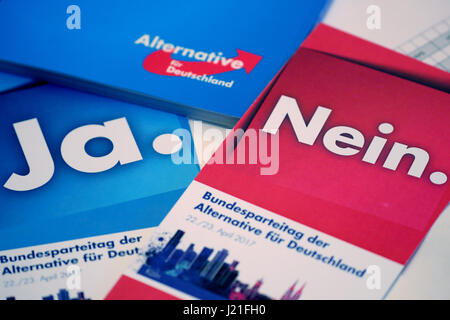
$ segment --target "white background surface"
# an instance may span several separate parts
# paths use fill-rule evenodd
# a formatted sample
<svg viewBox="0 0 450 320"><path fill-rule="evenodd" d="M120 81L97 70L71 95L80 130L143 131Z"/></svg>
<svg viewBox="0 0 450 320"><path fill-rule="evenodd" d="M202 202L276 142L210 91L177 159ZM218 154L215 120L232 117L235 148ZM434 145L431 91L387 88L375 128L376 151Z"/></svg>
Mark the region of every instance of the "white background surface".
<svg viewBox="0 0 450 320"><path fill-rule="evenodd" d="M414 37L430 27L450 16L450 1L446 0L335 0L331 6L323 20L323 22L334 27L389 48L393 49ZM371 5L376 5L380 8L381 26L380 30L369 30L366 25L366 21L369 16L366 12L367 7Z"/></svg>

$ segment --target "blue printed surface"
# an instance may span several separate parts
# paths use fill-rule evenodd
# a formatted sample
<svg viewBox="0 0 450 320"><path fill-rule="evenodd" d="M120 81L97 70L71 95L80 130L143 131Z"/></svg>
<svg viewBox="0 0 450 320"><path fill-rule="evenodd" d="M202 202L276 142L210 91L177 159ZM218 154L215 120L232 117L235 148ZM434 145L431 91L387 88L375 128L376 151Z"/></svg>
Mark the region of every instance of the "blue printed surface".
<svg viewBox="0 0 450 320"><path fill-rule="evenodd" d="M11 74L0 72L0 92L6 91L14 88L29 84L30 84L34 81L32 79L18 76Z"/></svg>
<svg viewBox="0 0 450 320"><path fill-rule="evenodd" d="M328 1L324 0L304 1L290 1L284 0L267 2L230 0L226 2L203 1L159 1L137 0L132 1L80 0L75 3L80 8L80 29L69 29L65 22L74 23L70 13L65 13L72 2L57 0L35 1L15 0L0 2L0 43L5 44L0 51L0 68L6 69L13 64L57 83L72 84L78 87L88 84L79 80L88 80L90 89L103 94L118 94L117 91L101 91L98 86L115 87L129 101L135 101L131 97L147 101L157 100L160 108L218 123L230 124L230 119L236 120L241 117L258 95L288 60L315 25ZM248 74L244 68L213 74L213 78L226 82L233 82L231 87L217 85L207 81L185 77L156 74L145 70L142 63L150 53L157 51L157 47L150 44L156 39L184 48L171 56L178 61L191 61L202 62L182 50L187 48L208 54L213 52L226 58L238 57L238 49L262 58ZM136 43L144 34L149 36L148 47L142 42ZM215 119L209 119L207 114L215 114ZM196 58L205 59L205 55L199 54ZM41 70L52 72L51 76Z"/></svg>
<svg viewBox="0 0 450 320"><path fill-rule="evenodd" d="M0 165L0 250L136 229L156 226L167 213L178 198L199 171L192 154L187 155L192 159L191 164L174 164L170 155L161 154L155 151L152 144L155 138L164 133L170 133L179 128L190 130L186 118L156 110L51 85L45 85L0 96L0 106L2 114L0 118L0 147L2 158ZM93 124L101 125L105 122L123 117L126 119L143 159L138 161L122 165L117 164L111 169L97 173L87 173L75 170L64 161L61 154L61 142L69 132L81 126ZM15 191L6 189L3 185L13 173L24 175L28 174L29 168L12 124L33 118L37 118L54 162L54 173L50 181L38 188L28 191ZM111 142L105 138L91 139L85 146L86 153L96 157L108 154L112 148ZM185 144L193 144L190 140L182 139ZM189 152L194 153L193 146Z"/></svg>

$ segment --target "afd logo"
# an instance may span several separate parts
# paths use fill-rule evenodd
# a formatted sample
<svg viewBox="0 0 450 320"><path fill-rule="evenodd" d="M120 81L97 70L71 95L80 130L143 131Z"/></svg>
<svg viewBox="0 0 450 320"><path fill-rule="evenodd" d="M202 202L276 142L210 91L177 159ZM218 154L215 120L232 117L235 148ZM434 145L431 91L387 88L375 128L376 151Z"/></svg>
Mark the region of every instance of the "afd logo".
<svg viewBox="0 0 450 320"><path fill-rule="evenodd" d="M261 56L242 50L236 48L237 56L231 57L224 56L222 52L207 52L172 44L168 42L156 35L151 38L149 34L144 34L133 43L156 50L149 54L145 59L143 63L143 68L147 71L156 74L174 77L182 77L215 85L231 88L234 84L234 80L228 81L220 80L213 77L213 75L243 69L248 74L255 68L262 58ZM178 56L182 58L177 60L171 56ZM187 58L196 61L186 61Z"/></svg>
<svg viewBox="0 0 450 320"><path fill-rule="evenodd" d="M282 95L275 106L264 126L263 131L272 134L276 134L285 118L289 119L295 133L298 142L312 146L316 141L332 111L331 109L322 106L318 106L308 124L305 121L295 98ZM358 154L365 145L365 137L360 131L354 128L346 126L336 126L329 129L323 136L323 144L328 151L341 156L352 156ZM430 158L428 152L421 148L410 146L395 141L383 164L384 169L396 170L403 158L407 155L414 157L407 174L417 178L421 177L428 164ZM362 161L372 164L376 163L387 142L386 138L378 136L374 136L368 146L363 156ZM437 185L441 185L447 182L447 175L439 171L435 171L430 174L429 178L432 183ZM385 122L378 125L378 130L381 134L388 135L394 131L394 125Z"/></svg>
<svg viewBox="0 0 450 320"><path fill-rule="evenodd" d="M142 160L142 156L131 131L126 118L119 118L114 120L108 121L101 125L92 124L79 127L69 132L62 141L60 151L63 159L69 166L76 170L87 173L96 173L108 170L118 164L123 165ZM54 162L39 124L38 120L36 118L18 122L13 124L16 134L29 168L29 173L26 175L20 175L13 172L4 185L5 188L15 191L27 191L35 189L44 185L52 178L55 170ZM108 139L113 143L113 148L109 154L103 156L97 157L90 156L85 150L86 143L92 139L101 137Z"/></svg>

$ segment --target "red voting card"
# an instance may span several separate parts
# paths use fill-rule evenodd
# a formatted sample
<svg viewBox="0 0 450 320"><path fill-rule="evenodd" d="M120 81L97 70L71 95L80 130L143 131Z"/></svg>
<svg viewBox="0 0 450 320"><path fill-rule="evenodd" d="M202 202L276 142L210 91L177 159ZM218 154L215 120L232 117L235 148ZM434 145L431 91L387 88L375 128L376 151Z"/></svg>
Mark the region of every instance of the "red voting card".
<svg viewBox="0 0 450 320"><path fill-rule="evenodd" d="M158 230L171 238L163 245L149 244L147 255L126 272L109 294L107 299L148 298L163 298L167 297L217 299L248 299L383 298L449 200L450 160L448 156L450 141L449 114L450 96L443 89L447 84L448 74L325 26L320 26L290 60L273 85L260 96L261 105L253 104L234 129L243 129L243 136L230 135L189 187L161 224ZM340 43L355 43L355 53L344 46L331 52L322 43L325 35ZM369 284L376 272L382 272L382 284L374 287ZM388 63L385 71L381 71L383 60L392 58L399 64ZM195 269L195 260L204 257L203 267ZM359 56L364 47L372 50L370 54ZM186 256L197 257L188 263ZM175 254L183 258L172 261ZM432 87L423 85L429 81Z"/></svg>
<svg viewBox="0 0 450 320"><path fill-rule="evenodd" d="M426 64L414 59L360 38L334 28L324 24L319 24L305 41L303 42L302 47L307 48L326 53L361 64L411 80L448 92L450 89L450 74L442 70Z"/></svg>
<svg viewBox="0 0 450 320"><path fill-rule="evenodd" d="M331 113L312 146L298 141L290 118L285 118L279 129L279 171L273 175L260 175L260 165L211 165L202 170L196 180L214 187L273 211L404 264L416 248L434 220L443 200L448 201L444 194L449 191L447 183L440 185L430 182L430 176L437 172L449 173L448 147L450 142L449 117L447 110L450 100L446 93L307 49L300 49L292 59L256 114L247 129L262 130L277 103L283 104L282 99L298 107L307 124L319 106L326 107ZM323 140L328 130L337 126L345 126L356 129L364 135L364 144L355 155L343 156L327 150ZM406 174L412 165L413 156L404 156L395 170L382 167L395 143L421 148L429 154L429 160L420 178ZM362 160L374 136L387 139L385 146L373 164ZM393 133L382 134L378 128L382 123L393 126ZM342 141L341 149L346 147ZM390 159L397 157L394 153Z"/></svg>

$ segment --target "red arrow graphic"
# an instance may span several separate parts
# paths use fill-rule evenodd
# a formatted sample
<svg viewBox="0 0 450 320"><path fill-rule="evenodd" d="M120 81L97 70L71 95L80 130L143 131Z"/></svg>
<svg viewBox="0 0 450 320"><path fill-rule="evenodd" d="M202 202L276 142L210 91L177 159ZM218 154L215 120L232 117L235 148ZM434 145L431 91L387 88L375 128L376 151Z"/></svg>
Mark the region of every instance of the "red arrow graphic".
<svg viewBox="0 0 450 320"><path fill-rule="evenodd" d="M228 58L222 57L217 63L202 61L182 61L176 60L171 58L172 52L166 52L168 51L159 50L152 53L147 56L143 63L144 69L150 72L162 75L177 76L182 76L181 72L186 73L191 72L192 74L203 75L211 75L236 70L241 68L245 69L247 73L250 73L254 67L258 64L262 57L242 50L236 49L238 53L238 56L233 58ZM236 63L242 67L238 68L232 66L233 61L241 61L242 64ZM173 71L174 69L181 70L176 75Z"/></svg>

